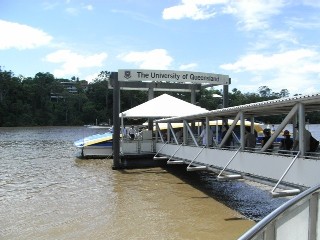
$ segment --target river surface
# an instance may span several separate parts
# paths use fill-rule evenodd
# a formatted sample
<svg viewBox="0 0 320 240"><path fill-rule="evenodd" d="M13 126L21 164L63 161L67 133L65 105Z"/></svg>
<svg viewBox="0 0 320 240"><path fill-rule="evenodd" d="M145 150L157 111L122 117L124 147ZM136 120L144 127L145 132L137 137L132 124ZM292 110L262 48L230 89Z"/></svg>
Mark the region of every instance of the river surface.
<svg viewBox="0 0 320 240"><path fill-rule="evenodd" d="M217 182L215 176L209 173L197 172L187 172L184 166L168 166L164 168L150 168L123 170L112 170L112 159L77 159L79 152L73 145L74 141L93 134L102 133L104 129L92 129L84 127L33 127L31 128L0 128L0 240L46 239L75 239L79 240L96 239L118 240L129 239L161 239L165 240L176 239L236 239L253 226L259 220L286 201L286 199L272 199L267 191L261 186L240 181Z"/></svg>

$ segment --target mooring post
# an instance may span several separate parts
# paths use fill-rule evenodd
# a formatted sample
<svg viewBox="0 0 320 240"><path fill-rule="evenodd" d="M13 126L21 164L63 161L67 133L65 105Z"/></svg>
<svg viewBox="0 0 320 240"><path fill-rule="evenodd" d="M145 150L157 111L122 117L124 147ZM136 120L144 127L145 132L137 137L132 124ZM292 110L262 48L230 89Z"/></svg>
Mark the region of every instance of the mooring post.
<svg viewBox="0 0 320 240"><path fill-rule="evenodd" d="M120 120L119 116L120 112L120 91L118 77L118 73L116 72L112 72L110 76L113 82L113 165L112 169L118 169L121 167L120 158Z"/></svg>

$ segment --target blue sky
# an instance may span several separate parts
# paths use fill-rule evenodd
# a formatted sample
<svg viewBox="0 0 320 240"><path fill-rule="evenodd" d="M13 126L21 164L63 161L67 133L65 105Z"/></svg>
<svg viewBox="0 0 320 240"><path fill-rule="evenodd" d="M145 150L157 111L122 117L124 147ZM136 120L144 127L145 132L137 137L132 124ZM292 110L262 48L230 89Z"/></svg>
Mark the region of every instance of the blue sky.
<svg viewBox="0 0 320 240"><path fill-rule="evenodd" d="M260 86L267 86L275 92L279 92L283 89L288 89L291 95L298 93L307 94L320 92L320 0L314 0L45 0L0 0L0 65L3 70L11 70L17 75L32 77L39 72L50 72L56 77L69 79L74 76L91 81L102 71L116 71L120 69L152 69L194 71L229 75L232 80L231 89L236 88L244 93L257 91Z"/></svg>

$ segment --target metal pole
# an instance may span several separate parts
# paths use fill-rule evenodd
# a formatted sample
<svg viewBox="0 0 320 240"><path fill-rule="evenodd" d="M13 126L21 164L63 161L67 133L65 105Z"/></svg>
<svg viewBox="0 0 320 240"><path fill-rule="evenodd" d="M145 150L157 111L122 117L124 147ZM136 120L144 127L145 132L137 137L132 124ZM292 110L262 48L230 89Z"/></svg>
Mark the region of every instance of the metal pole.
<svg viewBox="0 0 320 240"><path fill-rule="evenodd" d="M240 138L241 146L241 150L244 150L245 148L245 122L244 114L245 113L241 112L240 117Z"/></svg>
<svg viewBox="0 0 320 240"><path fill-rule="evenodd" d="M151 86L148 90L148 100L150 100L154 98L154 88L152 87ZM148 130L151 130L152 132L153 128L153 118L149 118L148 121Z"/></svg>
<svg viewBox="0 0 320 240"><path fill-rule="evenodd" d="M194 104L196 103L196 94L195 87L194 85L191 89L191 103Z"/></svg>
<svg viewBox="0 0 320 240"><path fill-rule="evenodd" d="M302 156L305 156L306 150L306 145L305 143L306 141L304 137L305 135L305 106L301 103L299 103L299 127L298 125L299 133L299 149L301 153Z"/></svg>
<svg viewBox="0 0 320 240"><path fill-rule="evenodd" d="M113 141L113 169L119 169L120 167L120 122L119 118L120 108L120 91L118 77L118 73L116 72L112 72L110 78L112 79L114 84L113 89Z"/></svg>
<svg viewBox="0 0 320 240"><path fill-rule="evenodd" d="M223 85L223 108L227 108L229 104L228 105L229 100L228 91L228 87L229 85ZM229 83L230 85L231 79L231 78L229 78Z"/></svg>

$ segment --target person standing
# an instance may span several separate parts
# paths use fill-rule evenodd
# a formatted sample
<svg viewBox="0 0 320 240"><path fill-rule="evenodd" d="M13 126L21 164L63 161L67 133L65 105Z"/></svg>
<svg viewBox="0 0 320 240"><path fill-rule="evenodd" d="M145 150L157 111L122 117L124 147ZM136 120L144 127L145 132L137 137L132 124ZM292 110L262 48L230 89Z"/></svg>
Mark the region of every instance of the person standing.
<svg viewBox="0 0 320 240"><path fill-rule="evenodd" d="M247 148L252 149L256 147L256 138L255 134L251 132L251 128L247 126L245 128L245 138L244 136L245 148Z"/></svg>
<svg viewBox="0 0 320 240"><path fill-rule="evenodd" d="M211 129L209 125L209 127L208 144L207 143L207 134L206 125L204 122L203 127L203 129L199 137L201 141L202 138L202 145L205 146L211 146L213 142L213 134Z"/></svg>
<svg viewBox="0 0 320 240"><path fill-rule="evenodd" d="M299 129L299 124L296 124L295 128L297 129L296 139L294 140L292 150L297 151L299 150L299 134L303 134L304 143L305 151L305 152L309 152L310 150L310 141L311 135L310 131L308 131L304 126L304 130L303 128L301 132Z"/></svg>
<svg viewBox="0 0 320 240"><path fill-rule="evenodd" d="M136 133L136 131L133 125L132 125L128 132L129 136L131 140L134 140Z"/></svg>
<svg viewBox="0 0 320 240"><path fill-rule="evenodd" d="M267 128L266 127L263 131L264 135L265 135L262 140L261 142L261 146L264 147L264 146L270 138L271 136L271 129ZM270 144L270 145L267 149L268 152L271 152L273 149L273 144Z"/></svg>
<svg viewBox="0 0 320 240"><path fill-rule="evenodd" d="M179 128L176 133L176 138L179 144L182 140L182 132L181 128Z"/></svg>
<svg viewBox="0 0 320 240"><path fill-rule="evenodd" d="M293 146L293 139L292 141L291 136L288 130L285 130L283 134L283 138L284 137L281 141L279 147L280 152L279 150L279 152L285 153L287 151L291 150Z"/></svg>

